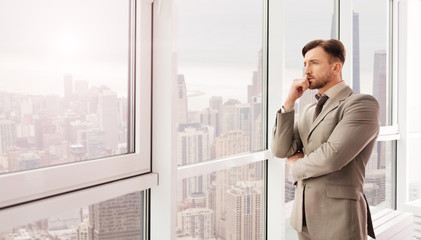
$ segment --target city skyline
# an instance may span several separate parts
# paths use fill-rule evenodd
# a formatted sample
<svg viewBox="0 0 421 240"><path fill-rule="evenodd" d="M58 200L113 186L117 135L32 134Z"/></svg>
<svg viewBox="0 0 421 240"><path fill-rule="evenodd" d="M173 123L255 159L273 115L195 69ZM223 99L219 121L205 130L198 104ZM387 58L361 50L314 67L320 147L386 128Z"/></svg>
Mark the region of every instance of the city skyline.
<svg viewBox="0 0 421 240"><path fill-rule="evenodd" d="M63 93L64 97L9 93L5 91L0 92L0 130L1 134L0 145L0 172L5 173L79 161L127 153L127 138L128 100L124 97L117 97L117 94L106 86L90 86L87 81L73 80L72 75L64 75L63 80L64 84Z"/></svg>

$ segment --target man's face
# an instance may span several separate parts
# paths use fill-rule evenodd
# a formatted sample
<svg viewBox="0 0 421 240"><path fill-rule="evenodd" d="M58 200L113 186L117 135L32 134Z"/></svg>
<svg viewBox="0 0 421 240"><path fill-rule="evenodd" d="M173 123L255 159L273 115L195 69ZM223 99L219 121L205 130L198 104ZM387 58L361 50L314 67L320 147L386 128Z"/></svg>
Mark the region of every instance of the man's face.
<svg viewBox="0 0 421 240"><path fill-rule="evenodd" d="M333 70L334 68L334 64L329 63L330 57L324 50L322 47L318 46L318 47L312 49L308 51L305 55L304 62L305 72L304 72L307 77L309 84L309 89L322 89L327 86L329 82L331 82L334 78Z"/></svg>

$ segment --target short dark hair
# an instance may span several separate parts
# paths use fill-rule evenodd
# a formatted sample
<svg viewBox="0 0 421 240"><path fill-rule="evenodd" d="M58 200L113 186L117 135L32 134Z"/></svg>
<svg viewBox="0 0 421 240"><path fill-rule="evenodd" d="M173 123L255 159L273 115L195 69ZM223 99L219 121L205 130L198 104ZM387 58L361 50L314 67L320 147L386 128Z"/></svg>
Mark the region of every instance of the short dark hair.
<svg viewBox="0 0 421 240"><path fill-rule="evenodd" d="M341 61L342 64L344 64L345 60L346 51L344 46L339 40L333 39L326 40L322 40L318 39L320 40L314 40L309 42L303 47L302 52L303 57L304 57L306 53L310 50L319 46L323 48L325 52L329 54L332 58L335 58Z"/></svg>

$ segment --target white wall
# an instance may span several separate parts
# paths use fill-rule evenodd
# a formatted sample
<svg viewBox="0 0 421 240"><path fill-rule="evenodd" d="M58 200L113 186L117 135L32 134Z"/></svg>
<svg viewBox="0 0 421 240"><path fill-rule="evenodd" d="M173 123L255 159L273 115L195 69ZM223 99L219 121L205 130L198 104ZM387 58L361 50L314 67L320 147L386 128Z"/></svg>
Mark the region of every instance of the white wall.
<svg viewBox="0 0 421 240"><path fill-rule="evenodd" d="M407 143L408 175L408 183L421 182L421 176L420 172L421 166L421 158L418 150L421 145L421 101L420 97L421 89L421 75L420 77L421 70L421 33L420 29L421 17L421 0L408 0L407 5L407 20L408 22L407 29L407 94L406 98L407 104L407 116L406 120L407 124Z"/></svg>

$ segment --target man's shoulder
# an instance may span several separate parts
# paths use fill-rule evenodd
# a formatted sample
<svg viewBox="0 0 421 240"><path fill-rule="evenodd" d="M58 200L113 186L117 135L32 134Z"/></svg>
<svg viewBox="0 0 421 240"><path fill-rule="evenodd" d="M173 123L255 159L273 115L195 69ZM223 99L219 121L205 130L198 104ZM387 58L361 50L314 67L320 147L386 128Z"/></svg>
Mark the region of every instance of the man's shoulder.
<svg viewBox="0 0 421 240"><path fill-rule="evenodd" d="M347 109L352 108L350 109L359 108L357 109L363 108L372 109L374 110L379 109L379 104L376 98L373 96L369 94L353 93L347 98L345 100L342 105L343 108Z"/></svg>
<svg viewBox="0 0 421 240"><path fill-rule="evenodd" d="M346 101L351 102L369 102L378 103L377 99L373 96L369 94L357 93L352 93L346 100Z"/></svg>

